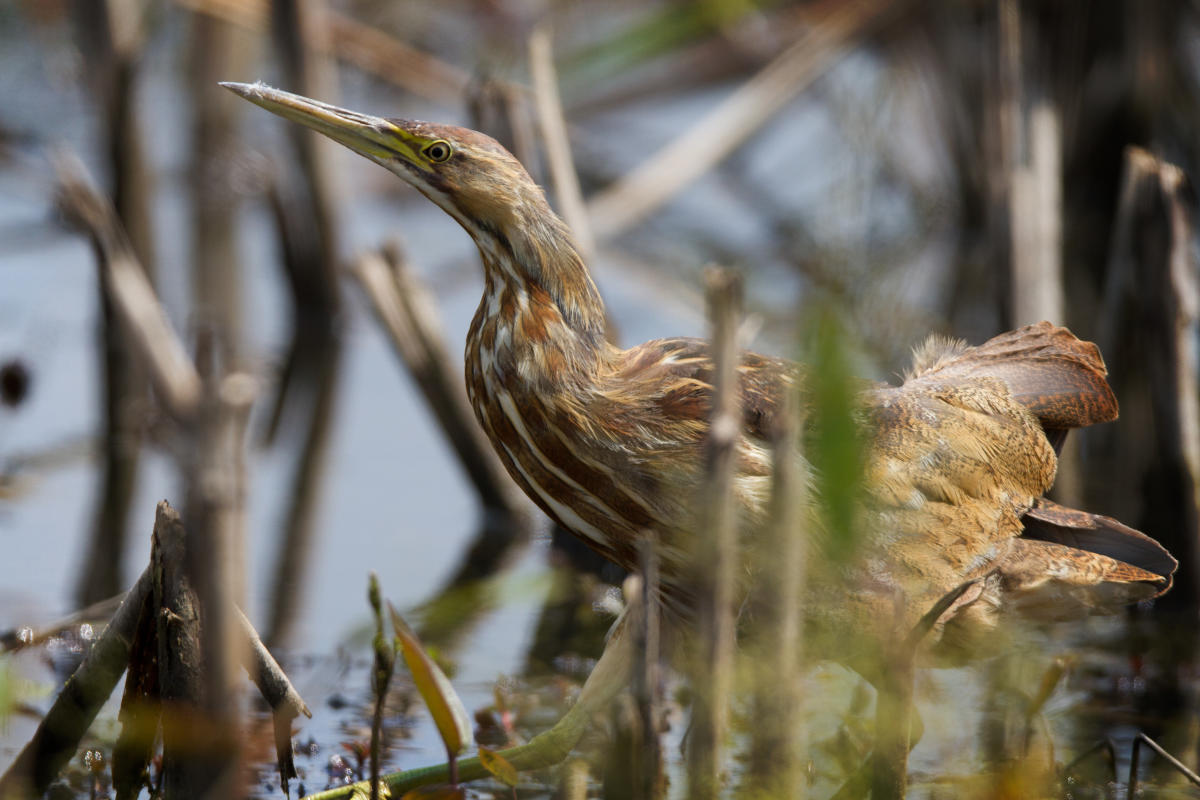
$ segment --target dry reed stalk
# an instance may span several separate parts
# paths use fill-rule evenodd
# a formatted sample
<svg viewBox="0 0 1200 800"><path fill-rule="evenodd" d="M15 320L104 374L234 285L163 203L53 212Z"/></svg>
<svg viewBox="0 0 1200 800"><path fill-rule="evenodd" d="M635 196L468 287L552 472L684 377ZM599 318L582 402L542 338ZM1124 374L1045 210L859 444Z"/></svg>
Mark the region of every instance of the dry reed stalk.
<svg viewBox="0 0 1200 800"><path fill-rule="evenodd" d="M695 798L714 798L720 794L723 757L723 740L726 734L733 673L735 567L737 560L737 528L736 509L732 498L734 472L741 429L741 410L738 406L738 365L740 357L737 336L742 304L740 279L733 271L711 268L706 275L707 300L712 327L713 381L714 393L712 414L706 446L706 473L699 500L703 504L702 523L696 554L696 596L699 600L699 630L700 654L693 673L694 702L688 757L688 794Z"/></svg>
<svg viewBox="0 0 1200 800"><path fill-rule="evenodd" d="M538 119L547 154L552 179L559 208L573 234L576 244L585 263L593 263L596 253L596 246L571 152L554 63L550 33L546 26L538 26L529 38L529 59Z"/></svg>
<svg viewBox="0 0 1200 800"><path fill-rule="evenodd" d="M636 614L631 621L634 650L639 660L633 671L633 693L636 706L639 735L634 739L640 743L631 768L634 800L652 800L662 796L664 788L662 747L659 737L660 695L661 621L659 567L655 538L652 532L645 532L638 544L641 575L637 582Z"/></svg>
<svg viewBox="0 0 1200 800"><path fill-rule="evenodd" d="M1200 604L1200 399L1197 395L1197 332L1200 327L1200 288L1197 284L1194 253L1193 210L1187 198L1186 177L1180 168L1132 146L1125 152L1125 168L1100 319L1104 325L1097 342L1112 363L1121 365L1112 378L1128 423L1123 429L1150 431L1151 435L1118 441L1112 431L1103 432L1115 472L1126 483L1132 474L1151 488L1152 495L1139 507L1114 511L1143 521L1181 561L1175 588L1163 601Z"/></svg>
<svg viewBox="0 0 1200 800"><path fill-rule="evenodd" d="M191 99L192 150L189 174L192 203L192 243L191 264L194 318L220 332L227 360L234 369L241 364L244 338L241 310L242 266L238 259L237 237L239 214L239 194L229 172L238 162L238 117L243 105L218 86L219 81L244 72L252 49L247 35L221 19L197 14L191 22L187 76Z"/></svg>
<svg viewBox="0 0 1200 800"><path fill-rule="evenodd" d="M803 596L807 570L806 476L801 475L797 415L800 400L792 390L779 406L772 450L772 481L770 515L761 545L756 546L757 574L761 576L756 607L764 610L763 630L758 633L760 646L754 648L753 680L755 723L749 732L750 744L744 784L749 797L778 797L803 798L807 791L804 771L805 749L802 720L803 694L801 683L803 672Z"/></svg>

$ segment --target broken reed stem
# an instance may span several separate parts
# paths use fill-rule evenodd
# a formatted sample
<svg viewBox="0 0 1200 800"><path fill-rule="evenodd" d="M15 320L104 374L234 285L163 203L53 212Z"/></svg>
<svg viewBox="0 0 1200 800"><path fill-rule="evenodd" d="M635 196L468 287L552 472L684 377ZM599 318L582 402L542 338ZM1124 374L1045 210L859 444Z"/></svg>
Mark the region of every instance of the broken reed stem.
<svg viewBox="0 0 1200 800"><path fill-rule="evenodd" d="M849 0L825 5L827 13L799 36L796 42L708 114L629 173L591 199L587 208L597 240L610 239L649 216L731 153L810 84L888 16L910 4L905 0Z"/></svg>
<svg viewBox="0 0 1200 800"><path fill-rule="evenodd" d="M239 608L234 610L245 642L242 652L246 658L245 669L272 711L273 723L273 735L281 786L286 793L289 779L297 777L291 741L291 722L301 715L311 719L313 714L279 664L267 649L254 627Z"/></svg>
<svg viewBox="0 0 1200 800"><path fill-rule="evenodd" d="M370 571L368 581L368 598L377 628L373 639L374 663L372 674L372 688L374 696L374 704L372 718L369 763L370 800L380 800L380 769L383 719L388 689L394 671L395 651L392 638L386 637L381 595L377 573Z"/></svg>
<svg viewBox="0 0 1200 800"><path fill-rule="evenodd" d="M1168 357L1163 360L1163 381L1159 384L1168 389L1166 396L1158 399L1157 411L1168 420L1172 430L1161 442L1179 463L1183 519L1191 546L1185 556L1190 566L1193 591L1200 598L1200 376L1198 372L1199 349L1197 331L1200 326L1200 285L1197 281L1191 209L1185 197L1192 194L1186 176L1179 167L1161 161L1158 172L1160 188L1165 199L1170 240L1163 280L1164 308L1169 311L1165 332L1169 345Z"/></svg>
<svg viewBox="0 0 1200 800"><path fill-rule="evenodd" d="M461 377L450 373L449 365L453 363L441 332L435 305L427 289L407 264L398 247L392 246L383 253L368 253L355 260L352 270L393 347L419 388L430 411L434 414L485 507L514 518L524 509L514 487L474 419Z"/></svg>
<svg viewBox="0 0 1200 800"><path fill-rule="evenodd" d="M556 198L563 217L571 230L577 247L586 264L594 261L596 246L571 152L568 134L557 84L550 33L547 26L541 25L534 30L529 39L529 59L538 119L547 155Z"/></svg>
<svg viewBox="0 0 1200 800"><path fill-rule="evenodd" d="M219 728L210 725L200 710L205 707L206 691L207 654L202 639L202 609L195 582L187 565L189 545L186 532L178 513L162 501L157 513L152 554L157 653L157 697L162 704L162 792L165 797L198 798L219 787L230 788L218 778L224 773L223 758L214 758L221 740Z"/></svg>
<svg viewBox="0 0 1200 800"><path fill-rule="evenodd" d="M695 564L701 650L694 674L695 695L688 758L688 795L694 798L714 798L720 793L723 750L722 742L726 733L733 668L735 565L737 561L737 517L732 495L733 479L741 430L738 378L739 349L736 335L741 313L742 287L739 275L729 270L710 268L706 274L706 290L712 329L712 355L714 363L713 404L705 448L706 472L701 491L701 527Z"/></svg>

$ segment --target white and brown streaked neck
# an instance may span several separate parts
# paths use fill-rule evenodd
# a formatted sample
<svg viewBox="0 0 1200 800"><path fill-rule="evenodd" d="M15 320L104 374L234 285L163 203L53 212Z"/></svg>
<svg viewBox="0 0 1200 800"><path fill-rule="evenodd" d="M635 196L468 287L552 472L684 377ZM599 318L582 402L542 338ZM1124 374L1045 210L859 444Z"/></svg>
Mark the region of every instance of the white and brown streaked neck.
<svg viewBox="0 0 1200 800"><path fill-rule="evenodd" d="M565 224L548 207L539 188L528 180L519 196L502 198L509 213L480 215L470 222L465 209L454 215L473 238L482 256L486 285L467 340L468 383L478 379L472 369L500 369L499 377L510 390L542 392L566 385L576 386L593 378L606 350L604 308L598 291L578 253Z"/></svg>

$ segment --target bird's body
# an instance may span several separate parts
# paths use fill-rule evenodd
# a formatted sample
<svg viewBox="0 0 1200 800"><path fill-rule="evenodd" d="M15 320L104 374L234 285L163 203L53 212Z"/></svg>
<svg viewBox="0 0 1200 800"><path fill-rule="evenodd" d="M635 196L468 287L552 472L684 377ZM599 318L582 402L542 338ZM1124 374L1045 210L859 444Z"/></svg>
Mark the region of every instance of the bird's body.
<svg viewBox="0 0 1200 800"><path fill-rule="evenodd" d="M694 339L660 339L624 351L605 341L603 303L566 229L517 160L486 136L459 128L368 117L256 85L229 87L269 110L314 128L397 173L458 220L477 243L484 266L485 290L466 341L466 382L474 412L510 474L535 504L591 547L624 567L636 568L636 542L642 530L655 532L667 605L684 616L692 606L688 566L694 546L711 402L713 365L707 342ZM1116 406L1096 347L1044 322L999 336L976 348L935 340L920 351L912 373L900 386L865 385L856 400L865 431L861 548L855 559L811 580L805 615L836 642L847 629L882 636L916 620L941 597L965 581L979 579L939 620L928 645L935 657L957 660L977 649L1007 609L1049 619L1154 596L1168 587L1175 561L1151 539L1112 520L1055 506L1041 499L1055 478L1058 447L1066 430L1116 418ZM751 540L766 518L771 478L771 439L778 409L793 383L803 392L802 368L784 360L745 353L738 367L743 426L737 446L734 492L742 535Z"/></svg>

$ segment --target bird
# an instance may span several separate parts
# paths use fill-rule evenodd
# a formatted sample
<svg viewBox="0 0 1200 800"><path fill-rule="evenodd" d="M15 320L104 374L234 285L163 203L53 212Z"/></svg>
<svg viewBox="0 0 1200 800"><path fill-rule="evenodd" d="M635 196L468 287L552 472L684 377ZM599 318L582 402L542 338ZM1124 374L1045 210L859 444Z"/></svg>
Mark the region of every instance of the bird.
<svg viewBox="0 0 1200 800"><path fill-rule="evenodd" d="M656 541L663 604L668 614L686 620L695 608L689 560L697 537L697 493L704 477L704 451L713 401L714 363L709 341L667 337L622 350L607 340L604 303L568 228L516 158L489 136L462 127L363 114L258 84L224 83L224 87L281 117L309 127L394 173L456 220L479 248L485 287L466 339L465 380L473 412L513 480L548 516L599 553L627 569L638 568L637 536L651 530ZM1117 405L1097 346L1047 322L1005 332L975 347L936 336L916 349L913 364L900 385L864 383L857 393L855 413L865 431L860 524L866 529L854 561L809 580L805 617L831 647L885 636L896 627L896 597L903 598L909 625L957 586L968 586L935 621L923 650L929 663L960 663L985 649L1001 621L1012 616L1063 619L1156 597L1169 588L1177 561L1152 538L1108 517L1063 507L1044 498L1056 475L1058 453L1069 430L1116 419ZM732 492L743 536L751 536L766 523L771 474L771 441L788 396L805 401L806 370L785 359L743 351L737 367L741 424ZM582 691L597 702L623 686L629 646L610 643ZM852 663L855 653L830 654Z"/></svg>

